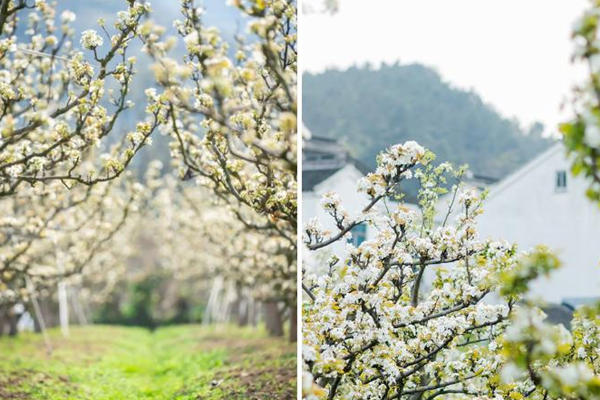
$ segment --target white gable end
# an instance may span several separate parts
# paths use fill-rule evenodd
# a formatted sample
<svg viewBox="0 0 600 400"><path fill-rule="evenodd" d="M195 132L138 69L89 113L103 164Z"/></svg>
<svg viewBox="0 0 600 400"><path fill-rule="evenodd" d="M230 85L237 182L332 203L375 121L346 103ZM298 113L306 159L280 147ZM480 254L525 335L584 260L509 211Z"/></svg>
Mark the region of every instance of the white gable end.
<svg viewBox="0 0 600 400"><path fill-rule="evenodd" d="M534 284L532 294L549 302L560 302L566 298L600 297L600 209L586 198L585 193L587 182L581 178L574 178L569 172L570 164L565 155L563 147L559 144L553 147L491 189L489 198L484 204L484 213L479 219L480 234L483 239L504 239L518 244L520 250L529 250L539 244L545 244L557 254L563 263L563 267L549 278L540 280ZM564 188L561 178L557 179L558 175L565 172L566 179Z"/></svg>

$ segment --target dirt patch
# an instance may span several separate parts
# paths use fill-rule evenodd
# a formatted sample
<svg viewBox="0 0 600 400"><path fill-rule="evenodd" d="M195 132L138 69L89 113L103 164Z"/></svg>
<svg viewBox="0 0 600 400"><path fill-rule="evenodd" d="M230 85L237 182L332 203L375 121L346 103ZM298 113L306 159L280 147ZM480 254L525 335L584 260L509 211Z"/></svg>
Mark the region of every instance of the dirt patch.
<svg viewBox="0 0 600 400"><path fill-rule="evenodd" d="M283 339L265 338L235 338L212 335L203 338L199 346L201 350L220 348L227 348L228 357L224 369L216 373L211 384L224 398L234 400L288 400L296 399L296 377L295 344L290 344Z"/></svg>
<svg viewBox="0 0 600 400"><path fill-rule="evenodd" d="M6 380L0 379L0 399L7 400L23 400L30 399L29 394L20 390L16 389L20 385L20 381L16 380L9 380L11 379Z"/></svg>
<svg viewBox="0 0 600 400"><path fill-rule="evenodd" d="M64 384L69 383L69 379L64 376L51 377L51 376L42 372L26 369L24 369L17 372L4 372L0 371L0 400L24 400L31 399L29 392L23 388L31 388L38 385L47 386L60 382Z"/></svg>
<svg viewBox="0 0 600 400"><path fill-rule="evenodd" d="M0 373L0 399L12 400L16 400L18 399L22 400L30 398L28 393L19 389L27 378L28 371L24 371L18 374L12 373L5 375L5 373Z"/></svg>
<svg viewBox="0 0 600 400"><path fill-rule="evenodd" d="M296 398L296 369L291 367L273 368L244 369L238 368L230 370L223 374L218 374L213 384L226 394L226 398L231 399L266 400L266 399L279 400L291 400Z"/></svg>
<svg viewBox="0 0 600 400"><path fill-rule="evenodd" d="M259 346L268 344L272 344L275 340L268 338L239 338L213 335L202 337L198 345L199 350L208 350L218 348L237 349L250 346Z"/></svg>
<svg viewBox="0 0 600 400"><path fill-rule="evenodd" d="M266 360L271 359L275 359L287 353L296 351L294 344L287 343L284 339L262 338L252 338L254 339L242 338L212 337L205 337L199 345L198 349L201 351L207 351L219 348L226 349L229 355L228 362L233 365L237 364L246 360L259 359Z"/></svg>

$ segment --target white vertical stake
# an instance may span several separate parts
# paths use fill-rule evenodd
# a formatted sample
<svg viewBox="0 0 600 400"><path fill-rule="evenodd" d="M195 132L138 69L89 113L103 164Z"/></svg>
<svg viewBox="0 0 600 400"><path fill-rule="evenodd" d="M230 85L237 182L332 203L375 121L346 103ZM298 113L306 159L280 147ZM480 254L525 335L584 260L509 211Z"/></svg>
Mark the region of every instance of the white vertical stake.
<svg viewBox="0 0 600 400"><path fill-rule="evenodd" d="M59 318L61 327L61 331L64 337L69 337L69 313L68 302L67 285L63 280L58 283L58 292L59 314Z"/></svg>
<svg viewBox="0 0 600 400"><path fill-rule="evenodd" d="M68 304L67 289L65 280L59 281L57 286L58 294L59 316L59 320L60 322L62 335L65 337L69 337L69 313ZM63 263L56 236L53 238L55 250L55 261L57 265L57 269L62 273L64 272Z"/></svg>
<svg viewBox="0 0 600 400"><path fill-rule="evenodd" d="M81 299L79 294L79 290L76 288L71 288L69 298L71 301L71 305L78 320L79 324L83 326L88 324L87 318L84 311L81 303Z"/></svg>
<svg viewBox="0 0 600 400"><path fill-rule="evenodd" d="M213 281L213 283L203 318L203 324L207 325L214 322L214 318L217 314L216 309L219 303L219 294L221 290L222 286L222 276L217 276Z"/></svg>

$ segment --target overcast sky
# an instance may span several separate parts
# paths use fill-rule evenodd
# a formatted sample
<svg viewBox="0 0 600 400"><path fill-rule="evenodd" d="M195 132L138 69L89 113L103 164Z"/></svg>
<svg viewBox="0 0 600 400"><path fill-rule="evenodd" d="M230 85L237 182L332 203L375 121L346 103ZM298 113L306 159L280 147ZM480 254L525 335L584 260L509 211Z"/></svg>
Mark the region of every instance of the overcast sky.
<svg viewBox="0 0 600 400"><path fill-rule="evenodd" d="M516 116L526 126L538 119L554 132L557 123L565 118L559 114L560 106L580 74L570 63L572 48L570 37L573 22L585 8L586 0L368 0L340 0L340 11L333 16L318 14L304 14L301 21L300 34L301 67L307 71L318 72L330 67L345 68L354 64L390 62L398 61L402 63L419 62L435 68L441 74L443 79L460 88L473 89L505 116L510 117Z"/></svg>

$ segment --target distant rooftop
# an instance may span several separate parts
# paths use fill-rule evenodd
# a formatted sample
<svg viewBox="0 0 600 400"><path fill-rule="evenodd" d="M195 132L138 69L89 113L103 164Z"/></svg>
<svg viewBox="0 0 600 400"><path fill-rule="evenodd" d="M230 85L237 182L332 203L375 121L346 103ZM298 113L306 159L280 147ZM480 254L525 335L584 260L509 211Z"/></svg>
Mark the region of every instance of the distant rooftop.
<svg viewBox="0 0 600 400"><path fill-rule="evenodd" d="M302 167L302 191L312 191L316 185L325 180L344 167L349 164L353 165L361 172L365 175L372 170L357 159L353 158L345 147L338 139L324 136L314 135L305 127L303 127L305 132L302 151L303 162ZM498 182L498 178L473 173L469 171L466 175L464 181L483 190L484 189Z"/></svg>
<svg viewBox="0 0 600 400"><path fill-rule="evenodd" d="M365 175L369 172L369 168L351 156L345 147L336 139L321 136L311 135L303 141L302 158L303 156L302 173L302 191L312 191L316 185L325 180L350 163Z"/></svg>
<svg viewBox="0 0 600 400"><path fill-rule="evenodd" d="M573 317L573 311L574 310L563 304L548 304L542 307L542 309L546 315L546 321L552 324L557 325L562 324L566 328L570 330L571 328L571 321Z"/></svg>

